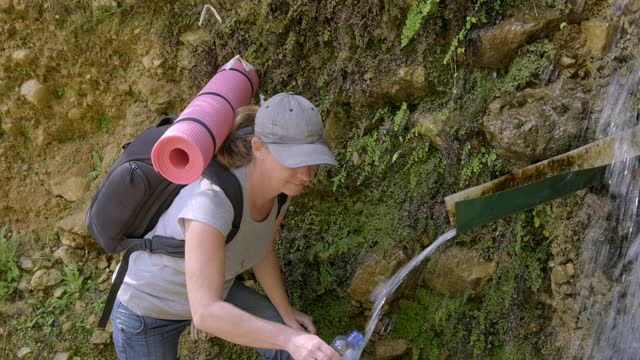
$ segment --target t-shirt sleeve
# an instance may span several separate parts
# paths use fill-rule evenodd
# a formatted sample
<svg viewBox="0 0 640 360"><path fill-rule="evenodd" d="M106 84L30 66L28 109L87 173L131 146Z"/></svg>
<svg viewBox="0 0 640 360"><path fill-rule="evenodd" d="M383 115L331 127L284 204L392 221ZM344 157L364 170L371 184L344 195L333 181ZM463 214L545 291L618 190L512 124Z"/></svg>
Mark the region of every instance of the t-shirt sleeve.
<svg viewBox="0 0 640 360"><path fill-rule="evenodd" d="M232 227L233 217L234 211L231 203L224 193L222 189L206 180L203 179L199 187L192 195L178 217L178 222L183 233L185 232L184 225L184 219L194 220L208 225L218 230L226 237L229 233Z"/></svg>

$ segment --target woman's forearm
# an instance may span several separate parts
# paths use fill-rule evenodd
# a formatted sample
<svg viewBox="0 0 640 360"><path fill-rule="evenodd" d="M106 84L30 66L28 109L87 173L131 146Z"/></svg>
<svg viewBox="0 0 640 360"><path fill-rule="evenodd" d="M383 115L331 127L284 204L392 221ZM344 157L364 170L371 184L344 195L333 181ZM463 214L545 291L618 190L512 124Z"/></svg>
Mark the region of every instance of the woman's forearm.
<svg viewBox="0 0 640 360"><path fill-rule="evenodd" d="M244 311L229 303L222 301L216 301L207 306L198 314L194 314L193 320L196 327L212 335L237 344L259 348L282 349L287 350L292 339L301 332L281 324L269 321L259 318Z"/></svg>
<svg viewBox="0 0 640 360"><path fill-rule="evenodd" d="M269 299L283 318L291 316L292 307L291 307L284 285L280 265L275 250L271 249L253 268L253 271L258 281Z"/></svg>

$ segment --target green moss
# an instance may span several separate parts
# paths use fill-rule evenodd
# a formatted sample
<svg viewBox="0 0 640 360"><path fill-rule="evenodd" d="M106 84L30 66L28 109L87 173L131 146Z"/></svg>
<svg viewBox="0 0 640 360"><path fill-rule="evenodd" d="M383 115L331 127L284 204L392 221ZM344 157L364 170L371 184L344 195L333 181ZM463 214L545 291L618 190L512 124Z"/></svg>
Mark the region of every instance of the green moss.
<svg viewBox="0 0 640 360"><path fill-rule="evenodd" d="M545 73L551 71L551 67L555 62L556 55L557 51L555 45L546 38L526 46L519 50L518 55L510 65L509 69L506 75L500 79L497 88L498 95L508 95L525 87L541 85L544 82Z"/></svg>
<svg viewBox="0 0 640 360"><path fill-rule="evenodd" d="M12 234L8 226L0 227L0 299L11 299L17 288L18 282L20 278L21 272L17 265L18 252L21 240L21 235L14 233Z"/></svg>

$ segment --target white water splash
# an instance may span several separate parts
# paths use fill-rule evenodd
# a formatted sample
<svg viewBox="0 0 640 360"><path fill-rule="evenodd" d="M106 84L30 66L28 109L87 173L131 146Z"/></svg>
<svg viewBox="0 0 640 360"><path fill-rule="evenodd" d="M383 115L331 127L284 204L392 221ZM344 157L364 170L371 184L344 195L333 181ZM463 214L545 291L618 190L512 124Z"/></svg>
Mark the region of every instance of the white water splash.
<svg viewBox="0 0 640 360"><path fill-rule="evenodd" d="M396 272L391 278L377 287L371 294L370 299L374 304L370 318L365 329L364 340L356 356L344 360L357 360L370 339L375 329L376 325L382 314L382 309L387 300L399 286L410 271L422 262L425 258L436 250L441 245L456 235L456 229L452 229L439 237L427 248L413 258Z"/></svg>

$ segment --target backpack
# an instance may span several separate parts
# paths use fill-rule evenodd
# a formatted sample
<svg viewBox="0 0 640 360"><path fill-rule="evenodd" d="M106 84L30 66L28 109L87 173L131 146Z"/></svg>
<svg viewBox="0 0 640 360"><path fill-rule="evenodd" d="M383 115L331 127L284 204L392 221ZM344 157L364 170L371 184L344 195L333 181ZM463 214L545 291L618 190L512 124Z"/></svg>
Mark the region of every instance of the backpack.
<svg viewBox="0 0 640 360"><path fill-rule="evenodd" d="M154 145L173 123L177 116L171 115L162 118L155 128L145 130L132 141L123 146L123 151L109 171L95 193L85 218L86 227L94 239L110 254L124 252L120 265L110 289L102 315L98 323L98 328L104 329L111 313L112 308L127 271L131 254L136 251L144 251L176 257L184 258L184 241L164 236L143 237L154 228L162 214L167 210L182 188L186 186L170 182L154 169L151 159L151 151ZM233 240L239 229L243 214L243 197L241 185L237 177L214 157L205 169L202 176L222 189L232 205L234 213L231 229L226 239L227 244ZM286 194L280 194L278 200L277 217L287 199Z"/></svg>

